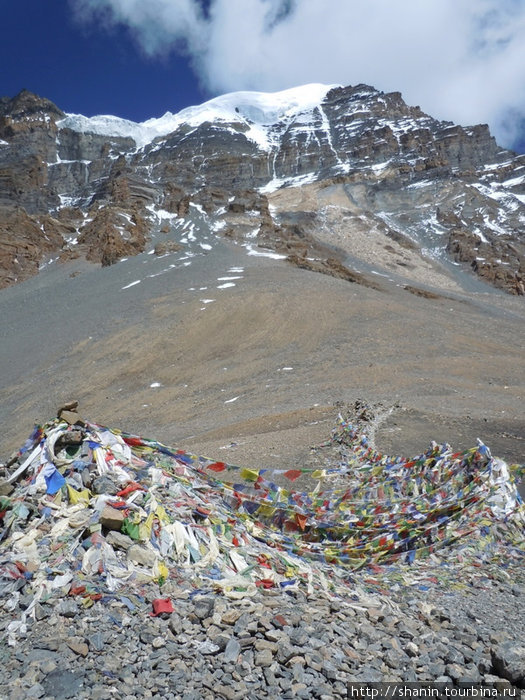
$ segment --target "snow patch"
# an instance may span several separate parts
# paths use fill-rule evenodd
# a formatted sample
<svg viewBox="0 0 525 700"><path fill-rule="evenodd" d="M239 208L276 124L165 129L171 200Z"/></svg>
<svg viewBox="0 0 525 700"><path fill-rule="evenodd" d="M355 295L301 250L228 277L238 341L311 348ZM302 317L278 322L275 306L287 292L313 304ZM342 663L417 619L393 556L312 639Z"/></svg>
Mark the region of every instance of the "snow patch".
<svg viewBox="0 0 525 700"><path fill-rule="evenodd" d="M518 185L523 184L525 183L525 174L520 176L512 178L503 182L502 185L505 187L510 187Z"/></svg>
<svg viewBox="0 0 525 700"><path fill-rule="evenodd" d="M240 123L249 126L245 135L263 149L268 149L270 145L270 136L266 127L291 118L300 113L311 110L320 105L328 92L336 85L308 84L302 86L274 93L243 91L230 93L212 99L200 105L189 107L175 114L167 112L161 117L147 120L139 123L109 115L102 115L87 117L77 114L67 114L65 118L57 122L58 128L67 128L79 132L126 138L131 138L135 141L137 148L142 148L157 138L172 133L182 125L197 127L205 122L213 122Z"/></svg>
<svg viewBox="0 0 525 700"><path fill-rule="evenodd" d="M407 189L417 189L427 187L433 184L433 180L423 180L418 182L408 185Z"/></svg>
<svg viewBox="0 0 525 700"><path fill-rule="evenodd" d="M197 203L191 202L190 201L189 206L194 208L200 213L205 216L206 216L206 213L202 205Z"/></svg>
<svg viewBox="0 0 525 700"><path fill-rule="evenodd" d="M298 187L316 182L317 178L316 173L308 173L306 174L289 178L274 178L263 187L259 188L259 192L263 194L268 194L285 187Z"/></svg>
<svg viewBox="0 0 525 700"><path fill-rule="evenodd" d="M390 165L391 161L391 159L389 159L389 160L382 163L376 164L370 167L375 172L379 172L385 169Z"/></svg>
<svg viewBox="0 0 525 700"><path fill-rule="evenodd" d="M286 259L286 255L279 254L274 252L267 249L260 249L262 248L255 249L252 245L248 244L244 247L246 247L248 255L253 256L267 257L273 259Z"/></svg>
<svg viewBox="0 0 525 700"><path fill-rule="evenodd" d="M166 219L170 220L179 218L177 214L161 209L156 209L154 204L150 204L145 208L148 210L155 216L160 220L164 220Z"/></svg>
<svg viewBox="0 0 525 700"><path fill-rule="evenodd" d="M60 202L59 208L62 208L75 206L78 201L78 198L73 197L61 194L58 195Z"/></svg>

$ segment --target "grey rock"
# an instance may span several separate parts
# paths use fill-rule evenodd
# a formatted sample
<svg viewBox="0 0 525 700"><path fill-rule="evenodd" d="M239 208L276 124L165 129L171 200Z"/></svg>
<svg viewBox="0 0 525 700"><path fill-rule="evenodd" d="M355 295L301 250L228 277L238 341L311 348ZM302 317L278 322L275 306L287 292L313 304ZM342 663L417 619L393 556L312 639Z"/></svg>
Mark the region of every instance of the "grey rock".
<svg viewBox="0 0 525 700"><path fill-rule="evenodd" d="M397 634L401 637L406 638L413 640L416 635L415 631L407 626L406 624L399 625Z"/></svg>
<svg viewBox="0 0 525 700"><path fill-rule="evenodd" d="M194 600L194 611L196 616L201 620L205 619L211 616L213 613L215 602L215 598L211 596L207 597L196 597Z"/></svg>
<svg viewBox="0 0 525 700"><path fill-rule="evenodd" d="M278 643L278 647L276 657L279 663L285 665L294 655L295 657L296 651L289 644L285 642L280 642L282 643Z"/></svg>
<svg viewBox="0 0 525 700"><path fill-rule="evenodd" d="M84 675L80 672L73 672L68 670L58 669L48 674L42 682L46 695L50 695L55 700L66 700L69 698L77 698L84 685Z"/></svg>
<svg viewBox="0 0 525 700"><path fill-rule="evenodd" d="M112 546L112 547L126 551L135 543L131 538L124 534L120 532L115 530L111 530L106 536L106 542Z"/></svg>
<svg viewBox="0 0 525 700"><path fill-rule="evenodd" d="M511 683L525 689L525 644L521 644L513 641L506 641L491 650L492 661L495 673L503 678L508 679Z"/></svg>
<svg viewBox="0 0 525 700"><path fill-rule="evenodd" d="M60 641L56 638L50 638L46 636L34 640L33 645L35 648L48 650L51 651L57 651L60 645Z"/></svg>
<svg viewBox="0 0 525 700"><path fill-rule="evenodd" d="M263 672L266 683L269 686L274 686L274 687L278 685L278 682L276 677L272 668L272 666L268 666L270 667L263 667Z"/></svg>
<svg viewBox="0 0 525 700"><path fill-rule="evenodd" d="M296 662L289 665L291 669L293 678L295 682L301 683L305 683L305 676L304 667L302 663Z"/></svg>
<svg viewBox="0 0 525 700"><path fill-rule="evenodd" d="M41 603L36 603L35 607L34 608L35 618L37 621L41 621L49 616L49 610L48 606L40 604Z"/></svg>
<svg viewBox="0 0 525 700"><path fill-rule="evenodd" d="M159 649L164 647L166 643L165 639L161 636L157 636L159 637L155 637L152 641L152 645L154 649Z"/></svg>
<svg viewBox="0 0 525 700"><path fill-rule="evenodd" d="M323 664L322 671L323 675L330 680L337 680L337 670L334 664L327 660L325 660Z"/></svg>
<svg viewBox="0 0 525 700"><path fill-rule="evenodd" d="M414 669L408 668L410 669L405 670L402 675L402 680L406 682L416 682L418 681L418 677Z"/></svg>
<svg viewBox="0 0 525 700"><path fill-rule="evenodd" d="M412 642L408 642L405 646L405 651L409 657L416 657L419 653L419 649L417 645L416 644Z"/></svg>
<svg viewBox="0 0 525 700"><path fill-rule="evenodd" d="M243 665L247 670L251 670L251 669L255 662L255 658L254 653L252 649L248 649L243 652ZM244 680L248 681L250 677L249 675L244 676Z"/></svg>
<svg viewBox="0 0 525 700"><path fill-rule="evenodd" d="M226 700L236 700L237 694L233 687L224 685L216 685L215 690L218 698L226 698Z"/></svg>
<svg viewBox="0 0 525 700"><path fill-rule="evenodd" d="M228 642L224 651L224 662L236 662L241 651L241 647L238 641L234 638L230 638Z"/></svg>
<svg viewBox="0 0 525 700"><path fill-rule="evenodd" d="M273 655L270 649L263 649L260 651L256 652L254 660L255 665L264 667L265 666L270 666L273 661Z"/></svg>
<svg viewBox="0 0 525 700"><path fill-rule="evenodd" d="M59 602L55 609L55 612L60 615L67 618L73 618L78 614L79 610L77 603L73 599L69 598L68 599L64 599Z"/></svg>
<svg viewBox="0 0 525 700"><path fill-rule="evenodd" d="M439 685L439 686L443 686L448 685L452 683L452 678L446 675L442 675L435 679L435 683Z"/></svg>
<svg viewBox="0 0 525 700"><path fill-rule="evenodd" d="M106 632L98 631L86 637L89 644L90 650L98 652L104 648L106 642L107 636Z"/></svg>
<svg viewBox="0 0 525 700"><path fill-rule="evenodd" d="M482 682L482 675L475 666L470 664L466 666L464 675L459 679L458 683L461 685L471 686Z"/></svg>
<svg viewBox="0 0 525 700"><path fill-rule="evenodd" d="M91 487L91 489L94 493L99 494L115 495L119 491L121 490L119 485L112 479L108 475L103 475L93 480Z"/></svg>
<svg viewBox="0 0 525 700"><path fill-rule="evenodd" d="M199 652L204 655L210 655L218 653L220 649L219 645L215 644L209 640L205 640L197 643L196 647Z"/></svg>
<svg viewBox="0 0 525 700"><path fill-rule="evenodd" d="M241 646L242 650L249 647L253 645L256 640L256 638L252 636L239 636L239 642ZM245 632L247 633L240 633L249 635L249 633Z"/></svg>
<svg viewBox="0 0 525 700"><path fill-rule="evenodd" d="M276 642L280 641L282 637L282 633L280 631L276 630L272 627L271 629L266 629L264 633L264 635L269 641Z"/></svg>
<svg viewBox="0 0 525 700"><path fill-rule="evenodd" d="M177 612L173 612L170 616L168 623L168 626L171 631L176 637L182 633L182 622L181 618Z"/></svg>
<svg viewBox="0 0 525 700"><path fill-rule="evenodd" d="M302 646L308 643L309 638L305 631L300 628L295 628L291 630L289 635L291 643L297 646Z"/></svg>
<svg viewBox="0 0 525 700"><path fill-rule="evenodd" d="M250 616L246 613L242 613L236 620L234 624L234 629L237 635L238 634L246 631L246 627L250 621ZM223 618L224 620L224 615Z"/></svg>
<svg viewBox="0 0 525 700"><path fill-rule="evenodd" d="M483 683L487 685L492 686L501 691L504 689L508 690L511 684L508 679L503 679L498 676L491 674L485 674L483 678Z"/></svg>
<svg viewBox="0 0 525 700"><path fill-rule="evenodd" d="M218 646L220 651L224 651L231 637L225 634L217 634L212 637L208 635L212 642Z"/></svg>
<svg viewBox="0 0 525 700"><path fill-rule="evenodd" d="M403 653L397 652L393 650L389 650L384 653L383 659L384 661L392 670L401 669L405 666L408 657Z"/></svg>
<svg viewBox="0 0 525 700"><path fill-rule="evenodd" d="M451 646L448 650L445 657L444 657L446 662L452 664L463 664L465 661L463 654L457 649Z"/></svg>
<svg viewBox="0 0 525 700"><path fill-rule="evenodd" d="M309 637L308 640L308 646L315 650L321 649L325 646L325 642L322 640L316 637Z"/></svg>
<svg viewBox="0 0 525 700"><path fill-rule="evenodd" d="M131 561L137 564L150 568L155 564L156 558L155 552L147 548L137 544L133 544L127 551L127 558Z"/></svg>
<svg viewBox="0 0 525 700"><path fill-rule="evenodd" d="M58 659L55 661L51 659L40 661L39 666L40 671L45 675L49 674L57 668L60 663L61 659Z"/></svg>
<svg viewBox="0 0 525 700"><path fill-rule="evenodd" d="M429 672L433 677L437 677L441 676L445 674L446 667L444 663L434 662L428 663L428 668Z"/></svg>
<svg viewBox="0 0 525 700"><path fill-rule="evenodd" d="M367 683L380 682L384 680L384 676L380 670L371 666L364 669L364 670L348 679L350 682Z"/></svg>
<svg viewBox="0 0 525 700"><path fill-rule="evenodd" d="M54 651L43 649L34 649L30 651L21 654L22 659L25 663L40 662L47 660L50 660L56 662L60 660L60 655Z"/></svg>
<svg viewBox="0 0 525 700"><path fill-rule="evenodd" d="M458 664L452 663L446 664L446 673L453 681L458 682L462 678L466 676L466 672L464 668Z"/></svg>

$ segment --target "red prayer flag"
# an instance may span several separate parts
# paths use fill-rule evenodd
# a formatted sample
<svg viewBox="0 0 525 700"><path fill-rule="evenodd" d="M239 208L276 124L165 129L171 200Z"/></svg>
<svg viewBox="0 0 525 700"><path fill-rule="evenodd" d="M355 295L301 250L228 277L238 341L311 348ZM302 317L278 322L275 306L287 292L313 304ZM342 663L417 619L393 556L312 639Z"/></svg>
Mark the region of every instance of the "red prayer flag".
<svg viewBox="0 0 525 700"><path fill-rule="evenodd" d="M207 468L215 472L220 472L225 470L227 465L223 462L216 462L211 464L207 466Z"/></svg>
<svg viewBox="0 0 525 700"><path fill-rule="evenodd" d="M77 595L81 595L85 593L86 593L86 586L82 585L78 585L76 586L72 586L69 591L69 595L73 596Z"/></svg>
<svg viewBox="0 0 525 700"><path fill-rule="evenodd" d="M141 446L144 444L142 439L138 437L124 436L122 436L125 443L131 446L135 446L136 447Z"/></svg>
<svg viewBox="0 0 525 700"><path fill-rule="evenodd" d="M297 513L296 513L295 517L296 521L300 528L304 531L305 529L306 524L307 520L307 516Z"/></svg>
<svg viewBox="0 0 525 700"><path fill-rule="evenodd" d="M157 616L165 613L170 614L174 612L174 608L170 599L166 598L167 599L154 599L152 602L153 610L154 612L149 614L152 616Z"/></svg>
<svg viewBox="0 0 525 700"><path fill-rule="evenodd" d="M269 589L275 586L274 582L270 579L260 579L255 582L256 587L261 587L265 589Z"/></svg>
<svg viewBox="0 0 525 700"><path fill-rule="evenodd" d="M284 474L285 477L291 481L294 481L303 474L300 470L292 469L287 471Z"/></svg>
<svg viewBox="0 0 525 700"><path fill-rule="evenodd" d="M266 568L270 569L272 568L270 564L268 562L264 555L259 555L257 558L258 563L262 566Z"/></svg>
<svg viewBox="0 0 525 700"><path fill-rule="evenodd" d="M130 482L127 486L116 494L116 496L123 497L130 494L131 493L138 490L145 490L141 485L136 482Z"/></svg>

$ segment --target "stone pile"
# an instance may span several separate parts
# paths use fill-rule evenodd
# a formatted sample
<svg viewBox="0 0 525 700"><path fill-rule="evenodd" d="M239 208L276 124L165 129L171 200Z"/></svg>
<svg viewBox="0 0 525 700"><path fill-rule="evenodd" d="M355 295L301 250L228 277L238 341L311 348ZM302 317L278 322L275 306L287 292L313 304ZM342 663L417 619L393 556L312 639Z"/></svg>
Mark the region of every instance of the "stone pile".
<svg viewBox="0 0 525 700"><path fill-rule="evenodd" d="M166 699L202 700L242 698L345 698L347 683L438 681L452 685L481 683L499 688L524 686L523 614L524 587L487 579L466 591L433 591L434 604L429 603L429 593L415 590L376 596L356 592L349 600L338 600L327 595L261 591L255 599L232 600L219 595L195 595L172 582L161 592L171 598L175 612L152 618L148 613L158 589L148 584L137 597L101 599L87 609L75 598L66 596L59 602L38 603L25 635L15 646L0 645L0 696L10 700L79 698L107 700L116 696L127 699L161 697ZM17 609L3 613L0 627L5 627L10 615L27 606L30 598L22 589ZM496 605L497 613L486 615Z"/></svg>
<svg viewBox="0 0 525 700"><path fill-rule="evenodd" d="M82 420L75 401L62 407L56 420L38 428L0 471L0 663L3 670L1 698L93 698L130 697L202 698L345 697L347 682L426 681L525 685L525 651L520 643L523 627L523 508L508 472L485 451L474 450L469 458L471 488L464 482L461 499L451 502L441 484L439 503L451 509L466 500L470 528L455 516L447 527L446 547L433 547L427 526L411 533L409 550L403 545L406 516L397 540L395 512L400 502L391 501L394 547L361 547L366 556L348 559L333 535L345 520L343 509L338 522L328 520L328 504L338 490L300 494L269 483L267 475L203 458ZM394 488L396 468L406 470L408 461L390 462L379 455L343 420L332 437L343 461L331 471L352 490L355 515L363 488ZM420 488L409 496L422 512L422 465L415 460L414 481ZM377 536L370 521L352 521L355 537ZM449 452L431 447L431 472L436 478L439 460ZM317 523L310 510L320 497L324 507ZM302 470L286 470L281 477L295 481ZM473 467L482 463L484 478Z"/></svg>

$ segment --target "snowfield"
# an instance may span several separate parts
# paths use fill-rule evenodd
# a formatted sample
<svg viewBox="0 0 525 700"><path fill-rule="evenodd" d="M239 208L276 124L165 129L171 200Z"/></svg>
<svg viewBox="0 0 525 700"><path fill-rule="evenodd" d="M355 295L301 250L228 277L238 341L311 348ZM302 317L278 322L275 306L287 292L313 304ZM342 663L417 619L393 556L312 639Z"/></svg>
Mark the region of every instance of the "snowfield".
<svg viewBox="0 0 525 700"><path fill-rule="evenodd" d="M194 127L209 121L245 123L249 128L247 135L263 149L269 148L270 142L266 127L292 118L301 113L311 111L321 104L329 91L337 85L308 84L298 87L273 93L245 91L229 93L212 99L198 106L190 106L175 114L167 111L161 118L152 118L140 123L109 115L100 115L91 117L75 114L68 114L66 118L56 123L61 128L68 128L78 132L132 138L140 149L156 138L167 135L183 125Z"/></svg>

